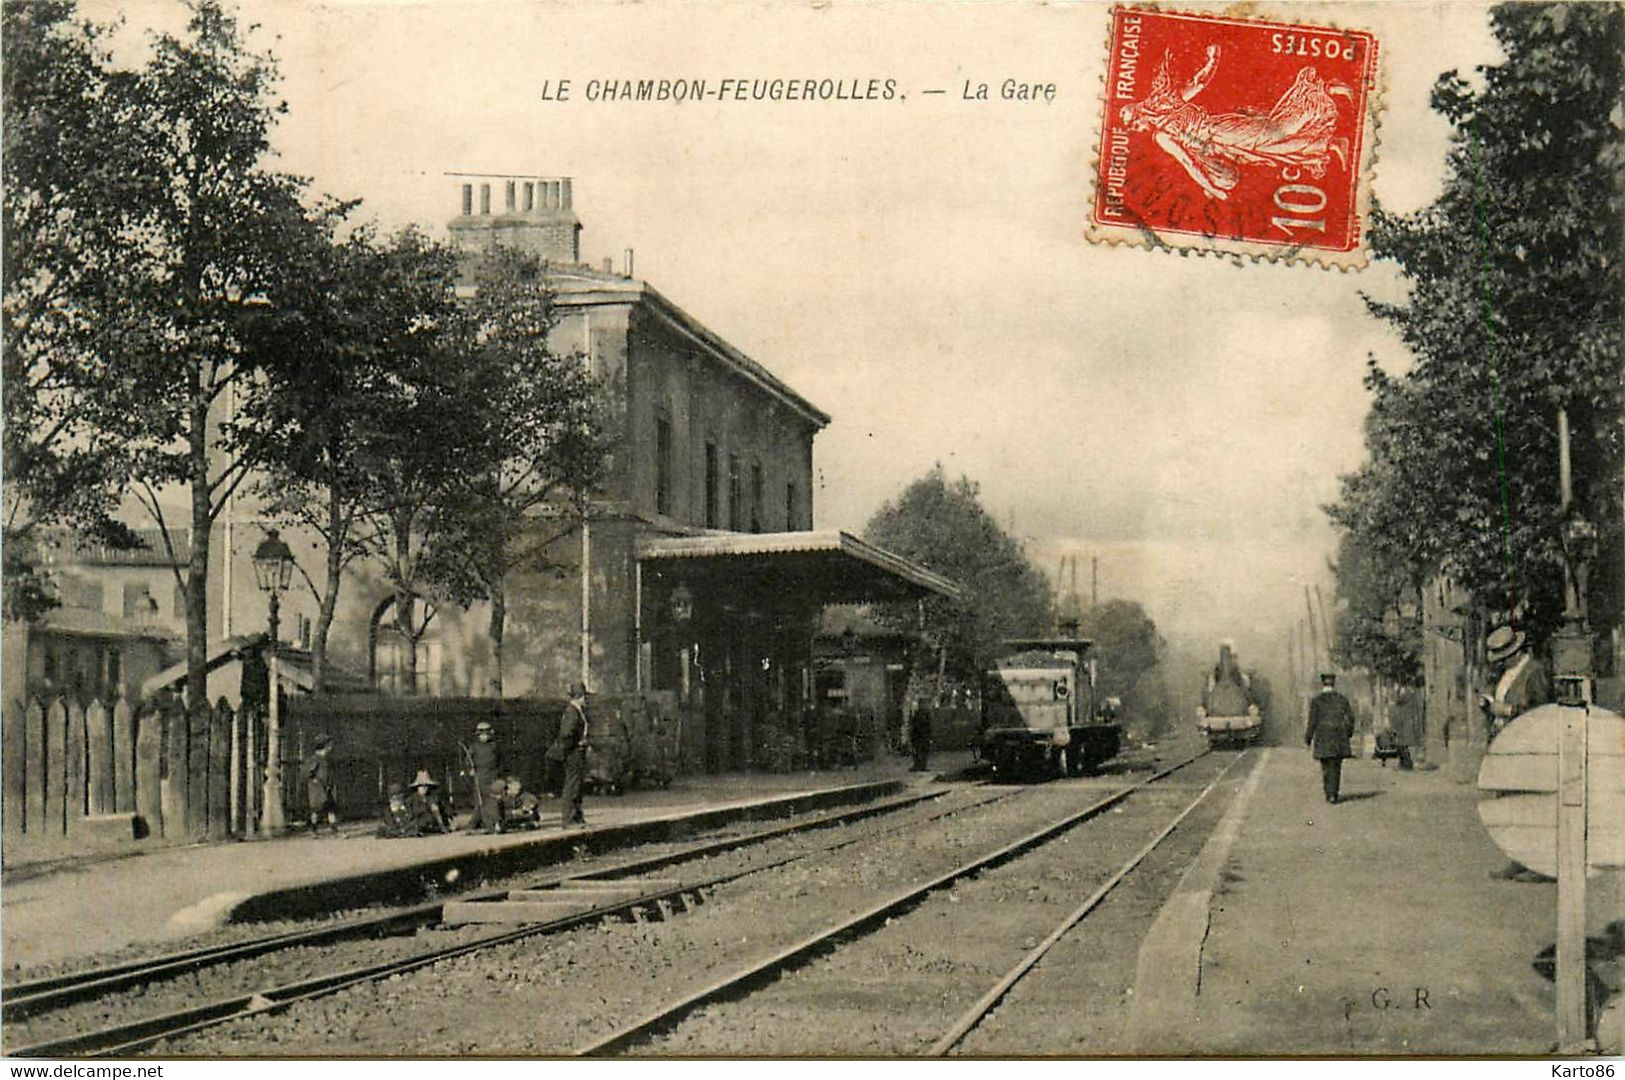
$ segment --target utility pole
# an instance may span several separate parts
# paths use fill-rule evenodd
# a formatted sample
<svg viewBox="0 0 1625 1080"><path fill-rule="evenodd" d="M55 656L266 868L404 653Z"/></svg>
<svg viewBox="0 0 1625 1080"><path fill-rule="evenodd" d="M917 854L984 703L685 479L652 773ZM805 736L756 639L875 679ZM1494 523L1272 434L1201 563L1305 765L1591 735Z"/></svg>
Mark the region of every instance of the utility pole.
<svg viewBox="0 0 1625 1080"><path fill-rule="evenodd" d="M1569 425L1566 409L1558 409L1560 508L1563 522L1564 624L1552 641L1554 683L1562 717L1558 740L1557 829L1557 930L1554 978L1557 1000L1558 1054L1570 1055L1584 1051L1587 1039L1586 992L1586 887L1589 786L1589 716L1592 702L1591 641L1586 618L1585 591L1596 530L1573 509Z"/></svg>
<svg viewBox="0 0 1625 1080"><path fill-rule="evenodd" d="M1333 644L1333 627L1328 617L1320 587L1317 583L1314 587L1314 593L1320 615L1321 625L1325 640L1328 668L1334 665L1331 657Z"/></svg>
<svg viewBox="0 0 1625 1080"><path fill-rule="evenodd" d="M1092 575L1091 598L1091 608L1098 606L1098 556L1091 556Z"/></svg>
<svg viewBox="0 0 1625 1080"><path fill-rule="evenodd" d="M1320 663L1320 645L1315 623L1315 613L1310 592L1310 587L1306 584L1304 588L1305 601L1308 618L1311 652L1311 662L1318 667Z"/></svg>

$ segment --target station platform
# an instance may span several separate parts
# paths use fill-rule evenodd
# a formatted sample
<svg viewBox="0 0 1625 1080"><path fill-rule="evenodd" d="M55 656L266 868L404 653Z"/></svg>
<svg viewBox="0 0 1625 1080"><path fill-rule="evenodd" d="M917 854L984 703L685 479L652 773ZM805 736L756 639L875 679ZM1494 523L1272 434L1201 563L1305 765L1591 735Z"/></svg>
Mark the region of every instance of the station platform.
<svg viewBox="0 0 1625 1080"><path fill-rule="evenodd" d="M11 866L0 874L0 965L8 972L178 943L229 922L321 917L378 903L412 903L493 877L568 861L583 847L597 856L627 845L669 839L738 822L854 804L894 795L967 767L968 752L933 754L931 772L911 773L908 758L892 756L855 768L783 774L730 774L679 778L668 788L585 798L586 829L561 830L556 799L542 802L543 828L496 835L462 833L406 839L377 839L375 822L348 822L336 837L296 831L275 839L160 847L123 854Z"/></svg>
<svg viewBox="0 0 1625 1080"><path fill-rule="evenodd" d="M1318 766L1301 746L1267 748L1211 839L1162 909L1140 952L1130 1016L1130 1042L1138 1053L1213 1056L1548 1055L1556 1046L1555 987L1541 971L1541 954L1556 941L1556 882L1517 869L1491 841L1476 812L1479 792L1439 771L1407 771L1362 759L1345 761L1341 802L1330 806L1323 800ZM1621 995L1619 947L1625 939L1625 874L1606 873L1588 880L1588 922L1594 971Z"/></svg>

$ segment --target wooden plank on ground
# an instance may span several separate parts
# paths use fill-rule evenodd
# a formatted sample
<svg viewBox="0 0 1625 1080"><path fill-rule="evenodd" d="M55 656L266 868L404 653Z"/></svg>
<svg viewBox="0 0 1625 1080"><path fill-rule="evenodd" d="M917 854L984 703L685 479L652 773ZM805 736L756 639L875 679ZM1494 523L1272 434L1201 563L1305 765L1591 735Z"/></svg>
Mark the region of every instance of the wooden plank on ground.
<svg viewBox="0 0 1625 1080"><path fill-rule="evenodd" d="M134 746L133 775L130 794L134 811L144 824L147 836L159 836L163 834L162 737L162 714L155 710L147 709L136 718Z"/></svg>
<svg viewBox="0 0 1625 1080"><path fill-rule="evenodd" d="M115 706L112 713L112 753L114 798L113 811L120 813L137 812L135 767L137 750L135 732L135 715L128 702L121 699Z"/></svg>
<svg viewBox="0 0 1625 1080"><path fill-rule="evenodd" d="M13 699L4 704L4 713L0 717L0 828L8 838L21 835L26 828L27 700Z"/></svg>
<svg viewBox="0 0 1625 1080"><path fill-rule="evenodd" d="M86 710L87 754L87 813L95 815L110 814L115 810L112 747L111 712L98 700Z"/></svg>

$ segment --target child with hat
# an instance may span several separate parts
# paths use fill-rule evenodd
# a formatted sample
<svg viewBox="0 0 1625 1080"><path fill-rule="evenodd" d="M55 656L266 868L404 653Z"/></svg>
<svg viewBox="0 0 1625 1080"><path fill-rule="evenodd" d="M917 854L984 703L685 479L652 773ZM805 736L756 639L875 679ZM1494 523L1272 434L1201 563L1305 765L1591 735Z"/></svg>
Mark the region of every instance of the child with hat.
<svg viewBox="0 0 1625 1080"><path fill-rule="evenodd" d="M326 821L334 835L338 835L336 797L331 760L332 738L325 733L315 737L313 752L305 764L305 771L311 836L316 836L322 821Z"/></svg>

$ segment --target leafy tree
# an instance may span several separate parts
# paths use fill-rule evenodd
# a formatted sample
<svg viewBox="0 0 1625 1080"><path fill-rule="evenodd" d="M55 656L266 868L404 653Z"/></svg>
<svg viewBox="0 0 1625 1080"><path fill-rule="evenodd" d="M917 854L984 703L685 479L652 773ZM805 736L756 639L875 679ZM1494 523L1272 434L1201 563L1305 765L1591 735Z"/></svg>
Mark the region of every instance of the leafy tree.
<svg viewBox="0 0 1625 1080"><path fill-rule="evenodd" d="M973 679L995 652L1000 639L1049 632L1053 616L1053 598L1046 578L1027 558L1019 543L1003 532L979 502L979 486L967 478L949 482L939 464L875 513L864 530L865 539L957 582L965 594L960 602L934 597L924 600L925 632L947 671L960 678ZM877 606L874 617L883 624L911 633L920 625L914 604Z"/></svg>
<svg viewBox="0 0 1625 1080"><path fill-rule="evenodd" d="M555 543L575 530L588 510L587 496L601 482L609 460L605 399L579 355L557 355L547 346L553 324L552 297L541 262L531 255L500 247L484 255L472 268L473 291L461 309L468 322L469 369L482 381L477 400L471 402L488 437L482 451L489 463L455 476L436 513L442 537L426 563L424 575L461 603L484 599L490 608L488 632L493 649L492 696L503 694L503 656L509 575L517 571L542 571L559 568L549 553Z"/></svg>
<svg viewBox="0 0 1625 1080"><path fill-rule="evenodd" d="M1335 570L1337 596L1345 601L1334 618L1332 658L1341 668L1364 668L1402 685L1420 685L1422 676L1421 654L1420 591L1401 565L1380 556L1363 531L1349 531L1341 537Z"/></svg>
<svg viewBox="0 0 1625 1080"><path fill-rule="evenodd" d="M55 541L53 526L65 526L107 544L131 546L135 537L112 517L126 475L120 414L126 404L107 383L115 344L101 318L119 299L119 262L113 258L129 147L121 129L130 114L128 78L112 71L101 41L106 29L77 19L68 0L5 4L3 11L3 189L0 193L3 286L4 490L5 617L33 619L57 603L51 583L38 569L39 550Z"/></svg>
<svg viewBox="0 0 1625 1080"><path fill-rule="evenodd" d="M1506 61L1482 69L1482 90L1449 71L1437 82L1432 101L1454 128L1444 192L1434 204L1412 215L1373 214L1373 253L1398 264L1412 291L1400 304L1367 301L1374 314L1395 326L1417 360L1403 376L1372 368L1366 381L1374 400L1367 428L1368 464L1345 480L1332 519L1413 585L1441 571L1461 582L1485 606L1498 607L1541 637L1556 624L1562 603L1556 413L1566 408L1573 433L1575 509L1600 530L1603 553L1591 582L1592 617L1618 625L1621 599L1621 414L1625 401L1618 361L1625 351L1625 190L1621 48L1625 41L1625 11L1616 4L1506 4L1492 11L1492 26Z"/></svg>
<svg viewBox="0 0 1625 1080"><path fill-rule="evenodd" d="M1154 622L1139 603L1122 599L1114 599L1084 610L1079 619L1080 635L1095 642L1094 654L1097 660L1099 694L1127 698L1144 675L1159 666L1165 644Z"/></svg>
<svg viewBox="0 0 1625 1080"><path fill-rule="evenodd" d="M457 320L453 297L455 255L408 230L382 245L369 230L358 230L341 244L319 234L289 256L293 260L267 305L265 341L280 352L280 363L269 369L267 393L255 398L244 415L244 423L255 431L265 468L255 486L274 517L312 531L321 540L322 568L319 581L299 567L319 606L311 642L314 691L325 690L327 645L346 568L379 544L380 512L394 501L385 479L372 471L382 461L387 463L396 428L411 418L416 374L430 370L442 352L438 344L444 326Z"/></svg>
<svg viewBox="0 0 1625 1080"><path fill-rule="evenodd" d="M106 377L95 391L109 420L128 442L129 463L140 501L158 524L172 558L178 549L160 494L177 485L189 492L189 549L185 573L176 570L186 598L188 686L203 687L206 661L208 555L213 524L238 486L258 463L255 444L225 419L230 394L243 404L264 391L263 366L278 354L263 343L265 301L288 266L287 253L301 249L315 224L300 203L303 182L264 167L273 119L285 108L271 96L277 68L270 56L249 51L234 19L214 0L196 0L185 34L156 36L146 65L131 74L119 119L126 146L111 247L97 256L118 268L119 299L96 312L110 347Z"/></svg>

